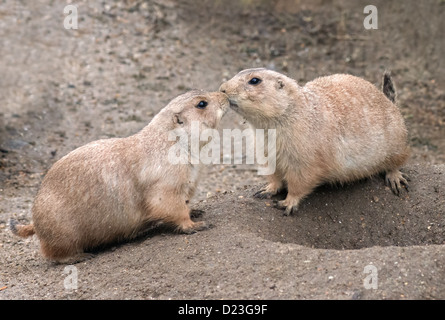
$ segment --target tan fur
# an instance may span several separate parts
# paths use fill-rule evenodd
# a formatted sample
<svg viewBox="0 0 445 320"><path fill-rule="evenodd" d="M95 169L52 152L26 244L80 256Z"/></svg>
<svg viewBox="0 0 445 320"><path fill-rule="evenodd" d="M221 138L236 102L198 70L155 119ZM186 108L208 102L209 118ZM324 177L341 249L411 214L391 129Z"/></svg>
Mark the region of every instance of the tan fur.
<svg viewBox="0 0 445 320"><path fill-rule="evenodd" d="M11 223L11 229L21 236L31 235L34 230L40 241L43 255L53 260L64 261L77 254L82 254L84 250L108 243L133 238L148 227L158 223L165 223L176 227L178 231L188 233L197 231L206 227L205 222L193 222L190 218L190 209L187 204L193 195L198 182L197 167L191 164L171 164L167 158L169 148L177 142L168 140L168 133L177 128L184 128L189 134L191 121L199 121L201 129L216 127L229 105L226 96L219 92L210 93L196 90L177 97L158 113L148 125L135 135L125 138L106 139L92 142L73 151L55 163L44 178L32 208L33 224L26 226ZM199 109L195 106L203 100L209 103L205 109Z"/></svg>
<svg viewBox="0 0 445 320"><path fill-rule="evenodd" d="M300 87L296 81L280 73L261 68L244 70L220 86L220 90L228 95L232 109L244 116L254 128L276 129L277 143L276 171L269 179L269 185L258 193L258 197L269 197L287 186L289 196L278 205L286 208L285 213L288 214L297 209L299 202L317 186L327 182L348 182L383 172L387 172L387 179L394 191L398 194L401 184L408 184L398 170L405 162L409 155L409 148L407 144L407 132L403 118L397 106L372 84L362 79L351 75L339 74L318 78ZM254 85L247 83L254 77L261 79L261 83ZM389 74L385 74L385 81L391 84Z"/></svg>

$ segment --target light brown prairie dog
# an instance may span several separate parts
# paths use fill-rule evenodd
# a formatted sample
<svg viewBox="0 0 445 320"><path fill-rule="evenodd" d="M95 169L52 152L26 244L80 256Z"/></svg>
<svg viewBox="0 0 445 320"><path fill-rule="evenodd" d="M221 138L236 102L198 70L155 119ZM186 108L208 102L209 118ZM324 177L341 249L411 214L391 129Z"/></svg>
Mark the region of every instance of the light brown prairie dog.
<svg viewBox="0 0 445 320"><path fill-rule="evenodd" d="M20 225L14 220L10 220L10 228L15 234L25 237L35 233L39 238L43 255L52 260L66 262L87 250L101 245L134 237L154 223L163 223L171 225L181 232L190 233L206 228L206 222L193 222L190 217L189 199L193 196L198 180L197 167L191 164L171 164L168 159L169 148L177 141L169 141L169 133L173 130L183 128L186 133L190 133L191 121L198 121L201 130L216 127L229 105L226 95L219 92L207 92L195 90L176 97L152 119L150 123L138 133L126 138L117 138L94 141L71 152L55 163L45 176L32 207L33 225Z"/></svg>
<svg viewBox="0 0 445 320"><path fill-rule="evenodd" d="M409 156L409 148L407 144L407 132L402 115L394 102L395 92L389 75L385 74L383 92L367 81L351 75L339 74L318 78L301 87L296 81L282 74L262 68L241 71L231 79L221 85L220 90L228 95L231 104L231 108L247 119L254 128L276 129L276 169L274 174L268 176L269 185L255 195L261 198L269 197L287 186L288 194L285 200L279 202L278 206L285 209L285 214L296 211L301 200L320 184L328 182L347 182L370 176L382 172L386 172L386 180L397 195L403 183L407 187L407 182L399 170Z"/></svg>

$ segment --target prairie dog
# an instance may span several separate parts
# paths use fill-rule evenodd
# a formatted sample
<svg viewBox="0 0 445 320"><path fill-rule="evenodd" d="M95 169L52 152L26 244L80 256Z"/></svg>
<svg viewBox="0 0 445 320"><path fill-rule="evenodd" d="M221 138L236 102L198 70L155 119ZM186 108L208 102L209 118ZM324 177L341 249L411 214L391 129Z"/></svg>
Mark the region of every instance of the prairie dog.
<svg viewBox="0 0 445 320"><path fill-rule="evenodd" d="M303 86L298 85L296 81L280 73L261 68L243 70L220 86L220 91L228 95L232 109L244 117L255 128L276 129L276 169L274 174L268 176L269 185L257 193L256 197L265 198L275 194L281 189L287 187L288 194L285 200L278 202L278 207L284 208L286 216L296 210L301 200L313 191L315 187L323 183L343 183L371 176L385 171L387 181L395 193L399 194L402 184L407 187L407 182L398 169L406 162L410 152L407 143L407 132L402 115L394 103L395 91L389 73L384 76L383 93L368 81L351 75L339 74L317 78Z"/></svg>
<svg viewBox="0 0 445 320"><path fill-rule="evenodd" d="M198 167L190 163L182 164L170 164L168 158L169 149L177 142L169 140L169 132L180 128L190 135L191 121L198 121L200 129L215 128L229 107L227 96L219 92L208 92L193 90L175 98L154 117L150 123L139 132L127 138L114 138L95 141L76 149L57 161L47 173L34 201L32 209L33 223L29 225L21 225L15 220L10 220L10 229L17 235L26 237L35 233L39 238L42 252L45 257L60 262L65 262L83 255L84 251L104 244L133 238L154 224L159 223L169 224L181 232L190 233L207 228L206 222L193 222L190 217L189 199L193 196L198 180Z"/></svg>

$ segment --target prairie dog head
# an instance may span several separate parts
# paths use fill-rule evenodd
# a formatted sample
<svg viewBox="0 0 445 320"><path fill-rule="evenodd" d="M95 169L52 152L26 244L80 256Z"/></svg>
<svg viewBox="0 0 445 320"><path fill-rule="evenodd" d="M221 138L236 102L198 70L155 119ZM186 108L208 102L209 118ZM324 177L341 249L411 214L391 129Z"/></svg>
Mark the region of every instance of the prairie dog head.
<svg viewBox="0 0 445 320"><path fill-rule="evenodd" d="M167 124L167 130L183 129L187 132L190 132L192 123L199 123L199 127L201 130L206 129L213 129L217 127L222 117L229 107L229 102L226 95L220 92L208 92L200 90L192 90L175 98L164 108L160 112L153 121L154 122L162 121L163 125Z"/></svg>
<svg viewBox="0 0 445 320"><path fill-rule="evenodd" d="M291 92L296 85L296 82L284 75L274 71L262 68L255 68L253 69L247 69L240 72L231 79L221 85L219 90L227 95L232 109L246 118L249 122L266 121L278 118L285 113L289 103L289 96Z"/></svg>

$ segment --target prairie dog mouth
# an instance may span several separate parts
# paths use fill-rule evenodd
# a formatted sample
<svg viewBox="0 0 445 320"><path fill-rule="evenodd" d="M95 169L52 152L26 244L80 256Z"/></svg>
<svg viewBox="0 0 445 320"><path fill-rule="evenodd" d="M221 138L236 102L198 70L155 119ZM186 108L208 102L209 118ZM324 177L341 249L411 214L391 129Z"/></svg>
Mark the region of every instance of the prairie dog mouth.
<svg viewBox="0 0 445 320"><path fill-rule="evenodd" d="M217 112L217 116L218 120L221 120L222 118L226 113L228 109L229 108L223 108L225 107L218 109Z"/></svg>
<svg viewBox="0 0 445 320"><path fill-rule="evenodd" d="M230 107L233 108L238 108L238 104L232 100L229 99Z"/></svg>

